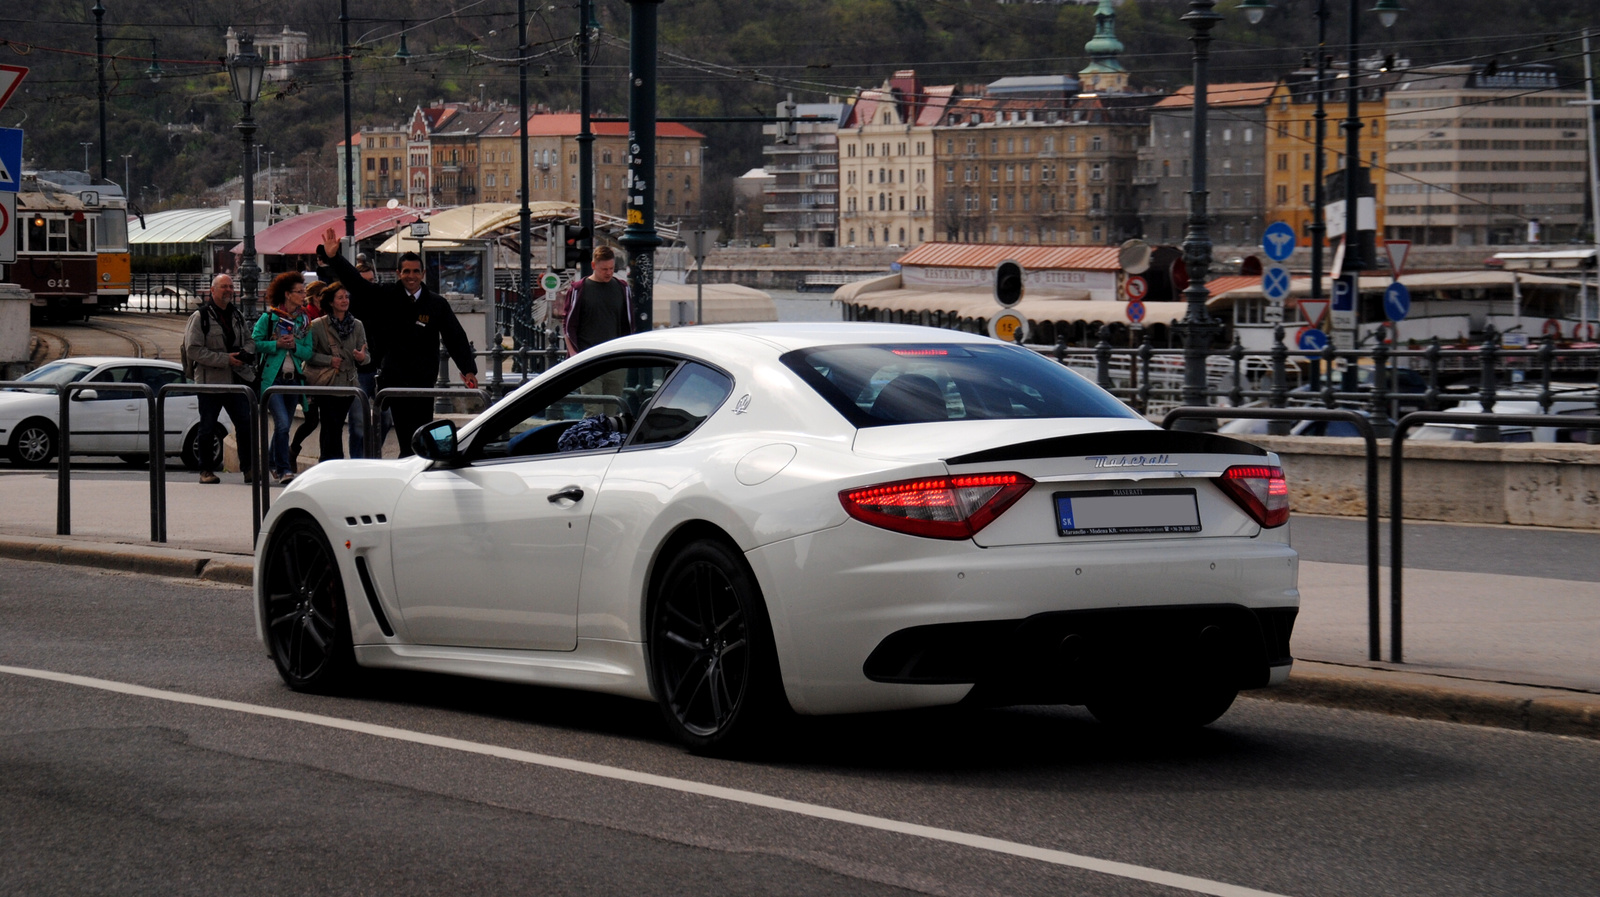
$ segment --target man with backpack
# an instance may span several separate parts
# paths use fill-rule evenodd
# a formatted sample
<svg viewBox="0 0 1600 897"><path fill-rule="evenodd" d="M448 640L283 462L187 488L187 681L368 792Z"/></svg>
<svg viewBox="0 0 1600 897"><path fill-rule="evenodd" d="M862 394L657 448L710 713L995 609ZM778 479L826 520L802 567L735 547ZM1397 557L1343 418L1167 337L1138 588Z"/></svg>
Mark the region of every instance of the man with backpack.
<svg viewBox="0 0 1600 897"><path fill-rule="evenodd" d="M209 298L189 318L184 337L183 354L186 379L201 384L236 384L253 385L256 379L254 352L243 316L233 303L234 287L230 275L220 273L212 281ZM213 443L220 412L226 410L235 431L240 468L246 483L252 482L252 448L250 400L242 394L199 394L197 400L200 422L197 437L197 453L201 459L200 484L215 484L221 481L212 467L212 459L217 456Z"/></svg>

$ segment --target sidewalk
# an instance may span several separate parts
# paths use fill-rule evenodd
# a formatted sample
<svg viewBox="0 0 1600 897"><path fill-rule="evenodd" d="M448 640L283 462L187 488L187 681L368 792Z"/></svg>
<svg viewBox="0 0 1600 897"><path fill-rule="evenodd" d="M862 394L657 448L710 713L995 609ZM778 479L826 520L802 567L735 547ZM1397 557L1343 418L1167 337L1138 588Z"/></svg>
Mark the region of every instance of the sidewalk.
<svg viewBox="0 0 1600 897"><path fill-rule="evenodd" d="M1405 580L1405 664L1368 662L1366 571L1364 565L1301 562L1302 606L1292 641L1297 663L1288 686L1252 693L1257 697L1600 739L1600 583L1408 569ZM237 474L226 474L221 485L203 486L181 468L168 472L168 545L150 544L149 481L109 470L74 470L72 536L55 537L55 472L0 471L0 557L111 568L174 577L194 577L248 586L252 577L250 493ZM1383 657L1389 657L1388 568L1383 569Z"/></svg>

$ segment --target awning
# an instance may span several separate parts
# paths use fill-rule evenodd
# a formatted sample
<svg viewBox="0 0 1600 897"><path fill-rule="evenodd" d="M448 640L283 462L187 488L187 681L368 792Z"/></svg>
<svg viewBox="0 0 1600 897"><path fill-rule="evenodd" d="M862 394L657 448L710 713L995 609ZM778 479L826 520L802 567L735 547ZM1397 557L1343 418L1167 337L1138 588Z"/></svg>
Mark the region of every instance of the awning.
<svg viewBox="0 0 1600 897"><path fill-rule="evenodd" d="M128 231L130 245L199 244L213 237L226 236L231 226L231 214L229 208L213 209L205 208L168 210L144 215L142 227L138 217L130 217Z"/></svg>
<svg viewBox="0 0 1600 897"><path fill-rule="evenodd" d="M430 232L424 245L429 249L455 248L461 241L481 239L520 224L520 203L479 203L441 210L427 218ZM579 209L567 202L529 202L531 220L576 218ZM416 249L416 242L406 233L400 233L378 246L377 252L390 254Z"/></svg>
<svg viewBox="0 0 1600 897"><path fill-rule="evenodd" d="M256 233L255 240L257 253L262 256L279 255L313 255L321 244L324 231L332 225L343 237L345 210L341 208L331 208L287 219ZM356 209L355 237L358 242L392 230L403 222L410 223L426 213L406 206L393 209ZM233 246L233 253L242 253L242 243Z"/></svg>

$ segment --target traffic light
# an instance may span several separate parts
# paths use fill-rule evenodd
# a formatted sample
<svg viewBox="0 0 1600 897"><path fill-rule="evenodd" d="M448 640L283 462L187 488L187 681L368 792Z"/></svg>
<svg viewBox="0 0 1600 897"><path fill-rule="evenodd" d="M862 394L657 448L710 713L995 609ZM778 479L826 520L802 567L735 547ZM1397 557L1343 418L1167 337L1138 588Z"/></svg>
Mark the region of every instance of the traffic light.
<svg viewBox="0 0 1600 897"><path fill-rule="evenodd" d="M1024 270L1017 261L1005 260L996 265L994 292L997 303L1003 308L1010 308L1016 305L1022 300L1024 291Z"/></svg>
<svg viewBox="0 0 1600 897"><path fill-rule="evenodd" d="M582 270L588 260L590 237L590 230L581 227L567 226L565 229L563 250L564 268L576 270Z"/></svg>

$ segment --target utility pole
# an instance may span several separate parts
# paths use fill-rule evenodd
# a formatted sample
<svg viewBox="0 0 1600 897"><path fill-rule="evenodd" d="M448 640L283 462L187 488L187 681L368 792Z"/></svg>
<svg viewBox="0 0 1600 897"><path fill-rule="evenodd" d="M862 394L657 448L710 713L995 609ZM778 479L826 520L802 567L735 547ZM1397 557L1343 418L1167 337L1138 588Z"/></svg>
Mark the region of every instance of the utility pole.
<svg viewBox="0 0 1600 897"><path fill-rule="evenodd" d="M657 20L660 0L628 0L630 11L629 135L626 228L620 242L628 253L630 278L635 307L634 332L648 332L653 329L654 250L663 242L655 230L654 214L656 130L657 116L656 88Z"/></svg>
<svg viewBox="0 0 1600 897"><path fill-rule="evenodd" d="M590 68L590 32L598 30L598 23L594 21L593 0L579 0L580 26L579 47L580 101L580 133L577 139L579 150L579 198L580 216L579 225L593 247L595 238L594 203L593 137L591 121ZM588 276L592 269L592 253L583 253L579 270L581 276Z"/></svg>
<svg viewBox="0 0 1600 897"><path fill-rule="evenodd" d="M95 17L97 85L98 94L100 177L102 181L108 180L107 163L107 133L106 116L107 90L105 76L105 40L103 32L103 20L106 10L101 1L97 0L92 10ZM86 160L85 170L88 174L89 168Z"/></svg>
<svg viewBox="0 0 1600 897"><path fill-rule="evenodd" d="M518 0L518 43L517 47L519 90L519 117L520 213L519 217L520 273L518 288L519 306L526 308L532 300L531 235L529 137L529 123L527 69L527 23L526 0Z"/></svg>
<svg viewBox="0 0 1600 897"><path fill-rule="evenodd" d="M345 206L345 233L349 246L348 252L353 254L355 250L354 175L353 155L357 148L353 135L351 96L352 71L349 32L348 0L341 0L339 21L341 30L344 133L346 140L346 150L344 156ZM308 178L308 203L309 199L309 182ZM407 178L407 191L410 186Z"/></svg>
<svg viewBox="0 0 1600 897"><path fill-rule="evenodd" d="M1192 28L1193 54L1192 171L1190 211L1182 251L1189 282L1184 294L1187 305L1185 318L1176 326L1184 345L1184 381L1182 389L1183 403L1190 406L1206 405L1206 357L1210 346L1220 331L1220 326L1205 307L1210 294L1207 287L1213 248L1209 232L1207 166L1209 45L1212 29L1223 17L1213 11L1217 0L1190 0L1190 11L1180 19ZM1178 422L1176 429L1211 431L1215 429L1214 420L1192 419Z"/></svg>

